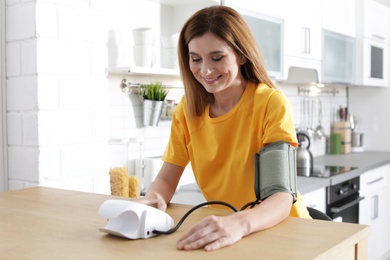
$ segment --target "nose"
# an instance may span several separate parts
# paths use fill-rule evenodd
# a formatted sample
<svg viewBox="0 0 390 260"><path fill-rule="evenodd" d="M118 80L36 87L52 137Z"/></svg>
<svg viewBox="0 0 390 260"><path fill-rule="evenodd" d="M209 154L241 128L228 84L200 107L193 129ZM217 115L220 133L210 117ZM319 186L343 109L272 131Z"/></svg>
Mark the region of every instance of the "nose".
<svg viewBox="0 0 390 260"><path fill-rule="evenodd" d="M211 74L213 70L213 66L211 62L205 61L202 63L201 70L201 74L205 76Z"/></svg>

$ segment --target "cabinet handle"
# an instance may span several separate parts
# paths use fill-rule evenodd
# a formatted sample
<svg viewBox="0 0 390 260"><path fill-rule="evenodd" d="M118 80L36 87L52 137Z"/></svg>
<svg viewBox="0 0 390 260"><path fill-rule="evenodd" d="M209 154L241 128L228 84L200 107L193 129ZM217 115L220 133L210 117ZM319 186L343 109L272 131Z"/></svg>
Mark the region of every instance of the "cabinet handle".
<svg viewBox="0 0 390 260"><path fill-rule="evenodd" d="M304 54L310 54L311 50L310 41L311 41L310 32L310 28L306 27L301 27L301 52Z"/></svg>
<svg viewBox="0 0 390 260"><path fill-rule="evenodd" d="M371 197L372 204L371 213L371 219L373 220L377 218L378 218L379 214L379 196L377 195L375 195Z"/></svg>
<svg viewBox="0 0 390 260"><path fill-rule="evenodd" d="M365 198L363 197L358 197L358 198L339 207L331 207L330 210L331 213L338 213L351 207L357 204L362 200Z"/></svg>
<svg viewBox="0 0 390 260"><path fill-rule="evenodd" d="M376 179L365 183L367 184L365 185L371 185L375 183L383 180L384 178L385 177L380 177Z"/></svg>
<svg viewBox="0 0 390 260"><path fill-rule="evenodd" d="M382 40L386 40L386 37L380 36L382 35L373 34L372 37L375 38Z"/></svg>
<svg viewBox="0 0 390 260"><path fill-rule="evenodd" d="M306 52L306 29L307 28L303 27L301 29L301 51L304 55Z"/></svg>
<svg viewBox="0 0 390 260"><path fill-rule="evenodd" d="M311 53L311 35L310 35L311 33L310 28L306 28L306 53L309 54Z"/></svg>

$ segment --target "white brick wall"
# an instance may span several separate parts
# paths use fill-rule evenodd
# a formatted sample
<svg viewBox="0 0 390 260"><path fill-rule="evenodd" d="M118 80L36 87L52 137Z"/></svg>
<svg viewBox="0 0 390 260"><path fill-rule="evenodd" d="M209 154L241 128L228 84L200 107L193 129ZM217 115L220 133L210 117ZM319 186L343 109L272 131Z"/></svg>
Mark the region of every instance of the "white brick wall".
<svg viewBox="0 0 390 260"><path fill-rule="evenodd" d="M92 8L94 1L70 1L66 0L46 1L10 1L6 2L7 31L6 29L7 89L8 150L9 180L9 190L39 185L104 193L109 193L109 182L107 178L109 166L108 131L108 85L106 76L104 71L107 65L107 50L106 45L108 34L105 11Z"/></svg>

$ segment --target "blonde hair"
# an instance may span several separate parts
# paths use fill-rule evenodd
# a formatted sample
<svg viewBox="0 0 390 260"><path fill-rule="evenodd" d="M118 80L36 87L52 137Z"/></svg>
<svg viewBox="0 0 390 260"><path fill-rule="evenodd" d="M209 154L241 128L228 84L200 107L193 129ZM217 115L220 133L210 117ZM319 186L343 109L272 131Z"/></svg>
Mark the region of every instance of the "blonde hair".
<svg viewBox="0 0 390 260"><path fill-rule="evenodd" d="M248 25L237 11L227 6L211 6L198 11L187 20L182 29L179 37L178 52L179 66L186 96L188 113L191 116L198 116L203 115L206 105L214 102L214 96L206 91L204 87L195 79L189 67L189 53L188 44L192 39L202 36L209 31L228 43L238 54L246 59L246 63L241 66L241 73L246 80L256 83L266 83L270 88L275 88L265 68L262 58L261 52L253 35Z"/></svg>

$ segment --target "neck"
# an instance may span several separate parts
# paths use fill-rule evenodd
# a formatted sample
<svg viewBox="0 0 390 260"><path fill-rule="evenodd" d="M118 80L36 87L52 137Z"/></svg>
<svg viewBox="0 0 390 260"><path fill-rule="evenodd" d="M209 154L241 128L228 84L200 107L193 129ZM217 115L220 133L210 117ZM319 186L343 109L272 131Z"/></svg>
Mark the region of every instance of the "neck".
<svg viewBox="0 0 390 260"><path fill-rule="evenodd" d="M230 87L222 92L220 93L215 93L214 96L214 101L210 106L210 117L218 117L223 115L229 112L240 100L245 90L246 86L246 81L245 84L242 84L236 87Z"/></svg>

